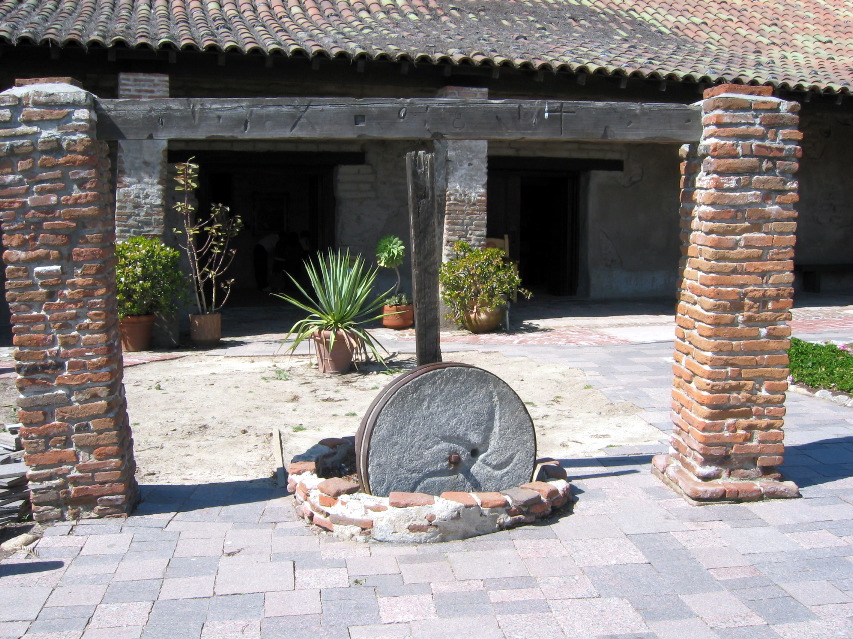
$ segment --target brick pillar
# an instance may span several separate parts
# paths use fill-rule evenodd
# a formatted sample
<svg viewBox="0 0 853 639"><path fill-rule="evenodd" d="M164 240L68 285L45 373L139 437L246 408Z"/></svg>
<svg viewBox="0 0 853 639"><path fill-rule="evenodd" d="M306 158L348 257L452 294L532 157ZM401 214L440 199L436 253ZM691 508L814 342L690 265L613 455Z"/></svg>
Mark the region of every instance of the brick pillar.
<svg viewBox="0 0 853 639"><path fill-rule="evenodd" d="M132 236L142 235L163 238L165 230L167 175L167 142L162 140L121 140L118 145L116 199L116 232L118 239L122 240ZM160 74L119 73L118 98L125 99L164 98L169 96L169 76Z"/></svg>
<svg viewBox="0 0 853 639"><path fill-rule="evenodd" d="M786 324L792 307L793 255L796 223L797 182L793 178L800 157L797 104L773 98L771 88L724 85L706 91L702 102L704 131L699 145L682 149L682 275L677 313L672 399L674 430L669 454L655 457L652 471L693 501L736 501L799 496L797 486L782 480L776 468L784 461L783 429L790 329Z"/></svg>
<svg viewBox="0 0 853 639"><path fill-rule="evenodd" d="M19 410L35 520L42 521L128 514L136 500L135 468L122 381L122 362L117 329L114 260L114 227L107 144L95 139L94 97L65 79L38 80L0 93L0 201L7 286L15 351Z"/></svg>
<svg viewBox="0 0 853 639"><path fill-rule="evenodd" d="M444 186L444 228L442 245L444 261L452 256L452 244L462 239L475 247L484 247L487 228L487 164L488 142L483 140L446 140L436 145L437 172ZM488 98L488 89L448 86L439 90L438 98L462 98L483 99Z"/></svg>

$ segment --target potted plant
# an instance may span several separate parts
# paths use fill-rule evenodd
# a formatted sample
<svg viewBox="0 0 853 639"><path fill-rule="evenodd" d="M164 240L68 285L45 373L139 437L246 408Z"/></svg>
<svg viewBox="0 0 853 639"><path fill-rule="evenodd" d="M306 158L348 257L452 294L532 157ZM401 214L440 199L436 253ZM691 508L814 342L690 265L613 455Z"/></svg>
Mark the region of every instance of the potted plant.
<svg viewBox="0 0 853 639"><path fill-rule="evenodd" d="M382 348L363 325L381 317L379 311L386 293L371 299L371 292L378 270L367 267L360 255L351 259L348 249L344 252L330 250L325 254L318 254L316 264L309 260L305 262L306 271L313 293L309 294L292 275L288 274L304 299L279 294L275 295L307 312L308 316L294 323L284 340L294 338L288 349L291 354L302 341L309 340L317 350L319 371L326 373L343 373L349 370L356 355L367 356L368 351L380 362L385 363L378 349Z"/></svg>
<svg viewBox="0 0 853 639"><path fill-rule="evenodd" d="M508 298L516 292L529 298L531 293L521 287L521 280L515 264L507 260L503 252L496 248L473 249L468 243L460 241L454 244L455 257L442 264L439 271L442 298L449 310L447 317L472 332L479 333L491 331L500 325Z"/></svg>
<svg viewBox="0 0 853 639"><path fill-rule="evenodd" d="M176 302L185 295L186 281L180 267L180 253L175 249L164 245L159 239L147 237L133 237L116 245L116 283L119 326L123 351L137 351L150 349L152 328L156 315L176 311Z"/></svg>
<svg viewBox="0 0 853 639"><path fill-rule="evenodd" d="M182 219L182 229L175 229L175 233L181 238L181 246L188 258L195 304L198 312L190 315L190 333L192 341L199 345L213 345L221 339L221 315L219 311L228 299L234 280L224 277L234 258L236 251L230 247L230 241L242 230L242 220L239 215L231 215L229 207L219 204L211 204L210 214L206 217L196 215L196 206L190 202L190 194L198 188L198 166L191 157L187 162L177 164L176 191L183 191L183 199L173 206Z"/></svg>
<svg viewBox="0 0 853 639"><path fill-rule="evenodd" d="M399 269L403 262L405 255L405 247L399 237L392 235L387 235L380 239L375 249L377 264L382 268L394 269L396 276L396 283L392 294L384 300L382 323L386 328L402 329L410 327L414 322L413 306L406 294L399 291L401 281Z"/></svg>

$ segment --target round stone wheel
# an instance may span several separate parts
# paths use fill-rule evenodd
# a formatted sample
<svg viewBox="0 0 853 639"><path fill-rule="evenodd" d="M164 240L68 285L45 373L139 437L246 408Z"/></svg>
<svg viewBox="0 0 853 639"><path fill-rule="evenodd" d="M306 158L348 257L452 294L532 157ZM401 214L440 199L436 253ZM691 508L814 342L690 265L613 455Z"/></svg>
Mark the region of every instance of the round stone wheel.
<svg viewBox="0 0 853 639"><path fill-rule="evenodd" d="M418 492L436 495L446 491L489 492L516 487L531 480L535 464L536 442L533 422L523 402L505 382L488 371L466 364L447 362L420 366L396 378L381 391L365 414L356 436L356 463L362 490L372 495L387 496L391 491Z"/></svg>

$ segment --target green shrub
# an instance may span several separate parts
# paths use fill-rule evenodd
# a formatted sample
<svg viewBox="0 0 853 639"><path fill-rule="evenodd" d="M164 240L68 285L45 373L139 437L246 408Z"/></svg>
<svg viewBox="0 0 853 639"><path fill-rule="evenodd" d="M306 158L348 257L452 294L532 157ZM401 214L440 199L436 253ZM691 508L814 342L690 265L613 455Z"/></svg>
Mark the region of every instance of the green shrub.
<svg viewBox="0 0 853 639"><path fill-rule="evenodd" d="M853 393L853 354L844 348L840 348L832 344L817 344L806 342L796 338L792 338L789 352L791 377L793 381L807 385L814 388L835 390Z"/></svg>
<svg viewBox="0 0 853 639"><path fill-rule="evenodd" d="M144 237L133 237L116 245L116 273L118 312L120 318L175 311L176 306L175 302L185 298L187 281L180 268L180 253L176 249L166 246L159 239Z"/></svg>
<svg viewBox="0 0 853 639"><path fill-rule="evenodd" d="M516 265L508 260L500 249L492 248L472 248L467 242L459 241L452 246L456 256L441 265L439 272L442 299L449 308L448 318L462 325L466 314L474 314L498 308L504 305L507 299L517 292L529 298L531 293L521 287L521 281Z"/></svg>

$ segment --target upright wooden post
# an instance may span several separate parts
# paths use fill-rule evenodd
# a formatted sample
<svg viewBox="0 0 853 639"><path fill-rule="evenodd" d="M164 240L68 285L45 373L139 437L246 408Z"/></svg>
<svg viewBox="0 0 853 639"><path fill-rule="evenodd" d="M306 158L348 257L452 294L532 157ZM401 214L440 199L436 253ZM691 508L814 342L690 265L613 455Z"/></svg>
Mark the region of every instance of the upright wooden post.
<svg viewBox="0 0 853 639"><path fill-rule="evenodd" d="M440 337L439 288L438 275L441 254L438 231L439 214L435 194L434 154L421 151L406 154L406 160L413 282L413 294L416 334L416 352L418 365L441 362Z"/></svg>

